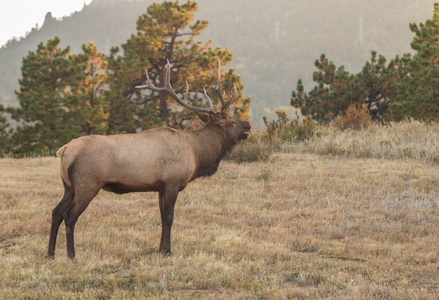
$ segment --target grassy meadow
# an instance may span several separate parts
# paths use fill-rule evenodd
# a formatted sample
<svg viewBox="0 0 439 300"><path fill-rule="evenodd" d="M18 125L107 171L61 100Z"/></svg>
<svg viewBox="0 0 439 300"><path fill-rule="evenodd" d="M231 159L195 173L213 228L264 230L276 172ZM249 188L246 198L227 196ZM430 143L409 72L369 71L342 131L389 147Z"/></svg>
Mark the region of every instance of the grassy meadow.
<svg viewBox="0 0 439 300"><path fill-rule="evenodd" d="M16 159L8 158L0 159L0 298L5 299L129 299L248 299L296 299L319 298L346 299L439 299L439 127L415 122L385 127L375 125L364 131L323 130L307 141L279 145L278 151L262 161L238 164L232 160L223 161L214 177L197 179L181 192L177 201L172 236L172 257L165 257L158 252L161 230L158 196L154 193L136 193L119 196L102 190L79 219L75 229L76 257L74 261L67 259L64 224L60 226L55 260L45 259L52 210L62 197L63 191L58 168L58 159L51 157Z"/></svg>

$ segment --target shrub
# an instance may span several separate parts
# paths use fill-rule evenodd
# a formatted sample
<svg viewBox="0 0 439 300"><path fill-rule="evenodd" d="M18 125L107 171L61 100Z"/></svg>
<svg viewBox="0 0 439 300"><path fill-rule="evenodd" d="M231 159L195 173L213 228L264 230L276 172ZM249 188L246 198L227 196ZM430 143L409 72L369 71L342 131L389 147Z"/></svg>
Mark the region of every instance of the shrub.
<svg viewBox="0 0 439 300"><path fill-rule="evenodd" d="M347 108L345 115L338 115L333 121L331 125L342 130L349 129L359 130L366 129L372 124L372 120L369 111L368 107L365 105L359 106L352 104Z"/></svg>
<svg viewBox="0 0 439 300"><path fill-rule="evenodd" d="M261 143L244 143L237 146L233 152L229 156L232 160L238 163L248 162L263 161L267 160L272 152L272 147L265 145Z"/></svg>
<svg viewBox="0 0 439 300"><path fill-rule="evenodd" d="M312 137L315 132L317 127L313 120L311 116L307 116L300 124L297 120L293 120L290 125L283 130L280 135L280 138L285 141L286 140L296 142L301 142L306 140Z"/></svg>
<svg viewBox="0 0 439 300"><path fill-rule="evenodd" d="M273 147L263 142L261 136L258 132L255 132L250 135L246 141L237 145L235 149L230 154L228 158L238 163L249 162L264 161L268 159L273 152Z"/></svg>
<svg viewBox="0 0 439 300"><path fill-rule="evenodd" d="M270 143L273 142L274 138L275 138L281 135L281 134L285 129L288 125L289 119L285 111L279 109L275 111L275 112L278 118L277 120L268 121L267 117L263 115L263 121L266 127L265 131L263 136L264 140L268 140Z"/></svg>
<svg viewBox="0 0 439 300"><path fill-rule="evenodd" d="M277 115L279 119L269 122L264 115L263 119L266 129L263 135L264 140L269 140L270 144L276 144L275 141L284 142L286 141L291 142L300 142L308 139L313 136L316 129L317 128L311 116L306 117L300 124L297 119L290 122L286 113L281 110L274 111Z"/></svg>

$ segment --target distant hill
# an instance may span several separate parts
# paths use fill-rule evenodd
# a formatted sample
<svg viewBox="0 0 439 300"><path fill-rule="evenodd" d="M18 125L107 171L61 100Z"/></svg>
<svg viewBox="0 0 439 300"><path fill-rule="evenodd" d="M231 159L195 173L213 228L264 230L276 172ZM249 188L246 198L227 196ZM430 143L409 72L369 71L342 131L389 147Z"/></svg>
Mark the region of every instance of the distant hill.
<svg viewBox="0 0 439 300"><path fill-rule="evenodd" d="M312 73L314 69L314 61L323 53L337 65L344 65L348 71L358 72L363 64L370 58L370 51L375 50L389 59L398 54L410 52L410 43L413 36L409 29L409 22L422 22L432 17L434 0L419 1L405 0L358 0L354 1L340 0L198 0L199 9L196 18L210 20L209 26L202 35L201 40L212 39L213 45L230 49L234 56L232 65L241 76L245 87L244 95L252 95L252 110L255 122L263 113L264 107L272 109L277 106L288 105L291 92L295 88L298 79L302 78L307 88L311 87ZM37 44L55 36L60 37L63 47L70 45L72 52L80 52L81 45L93 41L100 51L108 52L111 47L122 45L135 31L135 25L138 18L153 1L149 0L130 1L126 0L94 0L90 5L84 6L83 10L61 20L53 19L49 13L40 29L34 29L24 38L10 42L0 50L0 103L13 105L17 103L13 90L19 88L18 81L22 59L30 51L36 50Z"/></svg>

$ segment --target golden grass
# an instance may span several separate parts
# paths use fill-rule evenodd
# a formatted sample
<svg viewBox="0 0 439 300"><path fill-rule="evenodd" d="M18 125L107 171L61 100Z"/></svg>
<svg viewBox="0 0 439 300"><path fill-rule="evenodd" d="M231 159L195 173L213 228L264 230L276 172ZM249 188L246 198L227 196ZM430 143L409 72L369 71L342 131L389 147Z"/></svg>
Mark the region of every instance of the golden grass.
<svg viewBox="0 0 439 300"><path fill-rule="evenodd" d="M119 196L102 191L80 218L76 226L76 258L73 262L66 257L64 224L60 229L55 260L44 259L48 240L52 208L59 202L63 191L56 158L0 159L0 294L2 298L50 299L63 298L127 298L236 299L245 298L278 299L330 298L337 299L379 298L394 299L439 299L439 224L438 211L439 187L438 166L417 160L355 159L292 153L274 155L266 162L239 165L229 161L223 162L217 174L210 178L199 178L178 195L172 237L173 255L168 259L157 252L161 229L157 194L138 193Z"/></svg>
<svg viewBox="0 0 439 300"><path fill-rule="evenodd" d="M427 162L439 163L439 123L427 124L423 122L414 120L410 120L402 122L392 122L386 126L374 124L366 130L357 131L355 130L347 130L343 131L333 128L323 128L312 138L304 143L294 144L287 147L289 151L327 155L333 155L347 157L365 158L394 159L400 160L409 159L415 159Z"/></svg>

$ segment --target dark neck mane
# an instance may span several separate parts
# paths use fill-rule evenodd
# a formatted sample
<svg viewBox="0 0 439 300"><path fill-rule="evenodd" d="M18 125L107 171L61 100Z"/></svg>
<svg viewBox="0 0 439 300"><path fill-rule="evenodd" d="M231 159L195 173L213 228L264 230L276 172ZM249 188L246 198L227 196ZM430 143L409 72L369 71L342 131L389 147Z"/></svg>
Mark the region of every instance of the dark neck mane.
<svg viewBox="0 0 439 300"><path fill-rule="evenodd" d="M203 176L212 176L217 170L221 159L230 152L236 142L229 141L225 130L214 123L209 123L200 129L191 131L193 135L194 140L197 165L196 172L191 180Z"/></svg>

